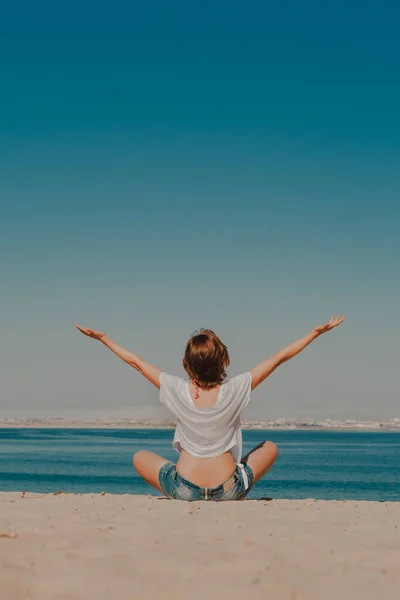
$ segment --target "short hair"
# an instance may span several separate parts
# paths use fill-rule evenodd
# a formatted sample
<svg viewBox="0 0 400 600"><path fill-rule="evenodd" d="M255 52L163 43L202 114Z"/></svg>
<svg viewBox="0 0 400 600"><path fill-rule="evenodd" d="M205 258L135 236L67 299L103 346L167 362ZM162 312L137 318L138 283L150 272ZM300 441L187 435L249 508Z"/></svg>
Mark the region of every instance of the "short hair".
<svg viewBox="0 0 400 600"><path fill-rule="evenodd" d="M183 367L191 379L195 379L201 389L209 390L222 383L226 377L226 369L230 363L229 353L227 348L213 331L209 329L201 329L198 331L194 332L187 343L183 360Z"/></svg>

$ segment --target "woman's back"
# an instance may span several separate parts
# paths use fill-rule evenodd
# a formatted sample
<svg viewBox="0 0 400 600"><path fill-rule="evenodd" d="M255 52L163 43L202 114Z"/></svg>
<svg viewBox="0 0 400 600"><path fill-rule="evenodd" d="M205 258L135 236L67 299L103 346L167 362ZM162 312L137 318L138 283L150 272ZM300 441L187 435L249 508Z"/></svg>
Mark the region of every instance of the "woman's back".
<svg viewBox="0 0 400 600"><path fill-rule="evenodd" d="M180 455L177 468L181 475L198 485L212 487L221 481L221 477L228 478L234 471L242 453L242 439L240 415L250 400L251 384L251 376L248 372L231 379L209 390L203 390L183 379L164 373L160 374L160 401L168 407L176 417L177 423L173 444Z"/></svg>
<svg viewBox="0 0 400 600"><path fill-rule="evenodd" d="M200 389L190 382L189 389L190 395L195 406L200 409L207 408L212 408L217 402L220 392L221 385L218 386L209 390Z"/></svg>

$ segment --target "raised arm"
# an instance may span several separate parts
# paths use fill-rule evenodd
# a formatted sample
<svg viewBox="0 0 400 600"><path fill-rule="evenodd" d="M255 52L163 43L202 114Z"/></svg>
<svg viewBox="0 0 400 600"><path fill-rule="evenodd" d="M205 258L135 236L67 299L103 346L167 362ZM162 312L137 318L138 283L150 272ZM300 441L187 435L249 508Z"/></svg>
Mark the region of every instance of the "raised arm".
<svg viewBox="0 0 400 600"><path fill-rule="evenodd" d="M269 358L258 364L257 366L250 370L252 377L252 390L263 381L279 366L299 353L305 348L314 340L322 334L338 326L344 321L346 317L341 315L337 316L333 315L328 323L317 326L309 333L300 339L292 343Z"/></svg>
<svg viewBox="0 0 400 600"><path fill-rule="evenodd" d="M129 365L138 371L159 389L160 385L159 378L161 370L142 359L142 358L126 349L109 339L105 333L99 332L76 325L77 329L85 335L102 343L106 346L120 358Z"/></svg>

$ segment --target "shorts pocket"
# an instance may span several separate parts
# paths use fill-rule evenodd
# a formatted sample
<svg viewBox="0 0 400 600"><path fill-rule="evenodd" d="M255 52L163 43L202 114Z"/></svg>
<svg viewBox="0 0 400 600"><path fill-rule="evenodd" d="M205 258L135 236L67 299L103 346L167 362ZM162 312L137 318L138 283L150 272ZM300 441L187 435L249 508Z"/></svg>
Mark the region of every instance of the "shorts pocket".
<svg viewBox="0 0 400 600"><path fill-rule="evenodd" d="M160 469L158 475L158 481L161 488L163 492L166 496L171 497L174 489L174 485L175 481L174 477L176 469L176 465L171 462L166 462Z"/></svg>
<svg viewBox="0 0 400 600"><path fill-rule="evenodd" d="M179 500L190 502L201 500L203 499L201 494L183 485L176 485L173 491L173 498Z"/></svg>

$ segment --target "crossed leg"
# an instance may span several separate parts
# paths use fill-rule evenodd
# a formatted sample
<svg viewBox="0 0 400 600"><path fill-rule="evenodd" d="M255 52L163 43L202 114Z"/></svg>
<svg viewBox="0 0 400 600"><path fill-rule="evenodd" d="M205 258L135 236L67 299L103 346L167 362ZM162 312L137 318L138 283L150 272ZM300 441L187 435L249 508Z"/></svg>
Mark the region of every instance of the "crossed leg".
<svg viewBox="0 0 400 600"><path fill-rule="evenodd" d="M242 463L246 463L252 470L254 478L253 481L253 485L264 476L267 471L272 467L278 455L278 448L274 442L266 441L261 443L250 451L242 460Z"/></svg>
<svg viewBox="0 0 400 600"><path fill-rule="evenodd" d="M138 473L147 483L161 492L164 493L159 484L158 476L160 469L165 463L170 462L164 458L152 452L145 450L141 450L134 454L133 459L133 464Z"/></svg>

